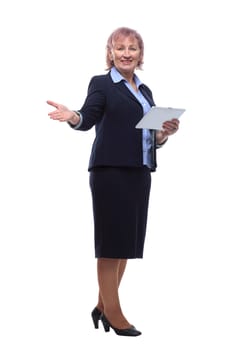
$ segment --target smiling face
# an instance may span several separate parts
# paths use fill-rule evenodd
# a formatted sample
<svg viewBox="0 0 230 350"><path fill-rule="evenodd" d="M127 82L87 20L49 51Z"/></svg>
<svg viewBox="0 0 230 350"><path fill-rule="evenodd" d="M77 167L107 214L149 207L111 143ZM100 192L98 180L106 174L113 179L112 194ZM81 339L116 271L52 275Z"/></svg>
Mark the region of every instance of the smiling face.
<svg viewBox="0 0 230 350"><path fill-rule="evenodd" d="M139 65L142 60L141 50L139 46L138 41L134 36L128 36L120 35L114 42L113 40L112 46L110 52L110 58L113 62L117 70L125 77L129 77L133 75L135 68Z"/></svg>

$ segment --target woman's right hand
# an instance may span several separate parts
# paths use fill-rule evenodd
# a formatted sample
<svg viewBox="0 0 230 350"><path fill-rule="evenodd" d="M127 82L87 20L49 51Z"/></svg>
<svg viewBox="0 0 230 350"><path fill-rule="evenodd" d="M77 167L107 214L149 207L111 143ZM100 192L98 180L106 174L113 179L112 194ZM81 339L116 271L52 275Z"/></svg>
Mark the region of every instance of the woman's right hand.
<svg viewBox="0 0 230 350"><path fill-rule="evenodd" d="M56 108L54 111L48 113L51 119L60 121L61 122L70 122L70 123L75 125L76 123L77 125L80 120L80 118L77 113L71 110L70 110L65 106L61 104L49 100L48 99L47 104Z"/></svg>

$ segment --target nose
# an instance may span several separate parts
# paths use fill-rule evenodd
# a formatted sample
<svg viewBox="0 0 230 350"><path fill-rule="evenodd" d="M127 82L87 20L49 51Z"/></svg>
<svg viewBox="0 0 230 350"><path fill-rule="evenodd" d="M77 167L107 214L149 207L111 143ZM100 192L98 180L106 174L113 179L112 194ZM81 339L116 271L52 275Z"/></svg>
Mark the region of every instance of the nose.
<svg viewBox="0 0 230 350"><path fill-rule="evenodd" d="M124 53L124 55L125 57L130 56L130 52L129 48L125 48Z"/></svg>

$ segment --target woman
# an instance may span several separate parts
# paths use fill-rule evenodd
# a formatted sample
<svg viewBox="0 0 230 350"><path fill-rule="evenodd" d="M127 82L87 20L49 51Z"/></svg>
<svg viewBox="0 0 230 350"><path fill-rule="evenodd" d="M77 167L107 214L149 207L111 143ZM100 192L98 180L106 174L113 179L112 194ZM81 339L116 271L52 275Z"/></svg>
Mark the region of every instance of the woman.
<svg viewBox="0 0 230 350"><path fill-rule="evenodd" d="M102 321L105 331L109 331L111 326L117 335L130 336L137 336L141 334L126 318L122 312L118 290L125 271L128 259L143 258L151 180L151 172L156 171L156 149L165 143L168 137L176 132L179 126L179 121L175 119L165 122L163 131L155 131L136 129L135 126L143 116L154 104L151 90L141 82L135 73L135 69L141 69L143 64L144 46L142 38L138 32L130 28L122 27L115 30L108 38L106 52L107 74L94 76L89 83L88 93L82 108L78 111L73 111L58 103L50 101L46 102L57 109L49 113L51 119L69 123L72 128L78 130L88 130L95 125L96 133L89 162L90 184L92 196L94 221L95 256L97 260L99 295L97 306L92 310L92 317L95 327L98 328L99 319Z"/></svg>

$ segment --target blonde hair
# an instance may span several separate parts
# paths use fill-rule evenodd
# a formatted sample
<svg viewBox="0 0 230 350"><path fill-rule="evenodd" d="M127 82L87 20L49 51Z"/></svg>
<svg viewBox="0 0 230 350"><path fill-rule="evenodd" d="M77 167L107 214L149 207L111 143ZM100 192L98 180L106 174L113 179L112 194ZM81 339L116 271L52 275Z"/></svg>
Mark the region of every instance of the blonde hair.
<svg viewBox="0 0 230 350"><path fill-rule="evenodd" d="M110 56L111 50L113 46L114 41L115 41L121 36L128 37L130 36L136 39L137 39L139 48L140 48L140 56L141 58L139 63L138 61L137 69L142 69L144 52L144 44L143 40L141 36L136 30L126 27L120 27L118 28L112 32L107 41L106 50L106 70L107 70L111 69L114 65L114 63Z"/></svg>

